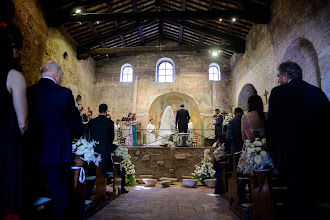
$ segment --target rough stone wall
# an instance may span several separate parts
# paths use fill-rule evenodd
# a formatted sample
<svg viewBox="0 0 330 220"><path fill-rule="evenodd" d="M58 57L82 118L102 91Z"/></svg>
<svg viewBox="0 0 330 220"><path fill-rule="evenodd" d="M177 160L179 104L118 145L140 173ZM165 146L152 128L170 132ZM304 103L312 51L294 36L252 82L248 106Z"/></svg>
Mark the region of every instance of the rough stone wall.
<svg viewBox="0 0 330 220"><path fill-rule="evenodd" d="M135 175L137 178L141 175L153 175L153 179L154 178L158 179L162 177L166 177L177 178L181 181L182 176L192 176L191 174L195 169L195 165L201 166L201 161L203 157L205 149L210 149L209 155L214 159L213 149L209 148L175 148L172 152L169 148L151 147L131 147L133 148L128 148L132 163L135 165Z"/></svg>
<svg viewBox="0 0 330 220"><path fill-rule="evenodd" d="M49 60L53 60L59 63L64 72L62 85L71 89L75 98L79 93L82 97L82 103L86 108L93 105L93 100L96 94L94 93L95 73L95 62L91 59L80 61L76 59L76 44L62 28L57 29L48 27L47 25L45 16L42 10L42 7L37 0L13 0L15 7L15 13L14 22L21 30L23 37L23 47L20 52L21 56L21 64L23 68L22 72L26 79L28 87L29 86L37 82L40 78L39 69L43 62Z"/></svg>
<svg viewBox="0 0 330 220"><path fill-rule="evenodd" d="M268 108L264 94L266 89L269 97L271 89L278 85L277 72L277 67L282 61L291 60L298 63L303 68L303 79L312 84L322 88L322 89L330 99L330 37L329 33L330 29L330 5L329 1L323 0L318 1L308 0L299 1L299 5L295 0L274 0L271 7L272 15L269 25L254 25L250 31L246 39L246 52L243 54L236 54L231 59L231 64L233 80L233 104L238 106L238 98L245 84L252 84L258 93L263 99L266 112Z"/></svg>
<svg viewBox="0 0 330 220"><path fill-rule="evenodd" d="M136 112L139 120L142 122L141 128L145 128L148 123L149 108L156 99L160 96L169 93L181 93L190 96L196 103L199 109L201 116L201 120L211 120L215 108L220 108L224 111L230 109L231 99L231 78L229 64L229 60L221 58L211 58L208 53L203 53L181 52L180 54L174 53L150 54L144 54L133 56L127 56L102 60L96 63L96 90L99 96L94 107L96 109L98 104L105 103L110 106L110 113L113 119L121 118L131 112ZM156 62L163 57L169 58L175 63L175 83L161 83L155 82ZM120 83L120 76L121 67L127 63L133 65L133 83ZM220 66L221 72L221 81L217 82L212 82L208 80L208 68L209 64L215 62Z"/></svg>

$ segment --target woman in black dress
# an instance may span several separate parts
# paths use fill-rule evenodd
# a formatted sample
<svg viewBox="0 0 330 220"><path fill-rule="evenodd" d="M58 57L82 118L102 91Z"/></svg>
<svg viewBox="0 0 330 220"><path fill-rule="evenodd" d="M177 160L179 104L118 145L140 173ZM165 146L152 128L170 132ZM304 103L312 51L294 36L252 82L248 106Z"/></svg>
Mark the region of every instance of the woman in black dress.
<svg viewBox="0 0 330 220"><path fill-rule="evenodd" d="M0 219L19 219L19 214L22 210L22 185L23 181L22 160L22 137L27 128L27 116L26 83L24 77L19 71L15 70L18 67L15 63L18 57L18 49L21 45L22 41L21 35L19 29L12 24L0 15L0 95L1 99L0 118Z"/></svg>

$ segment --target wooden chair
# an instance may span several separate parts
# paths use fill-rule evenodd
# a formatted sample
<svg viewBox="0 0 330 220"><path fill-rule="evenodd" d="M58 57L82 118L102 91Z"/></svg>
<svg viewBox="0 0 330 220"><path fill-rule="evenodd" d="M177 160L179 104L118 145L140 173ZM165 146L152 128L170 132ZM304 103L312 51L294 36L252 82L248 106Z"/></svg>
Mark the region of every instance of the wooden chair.
<svg viewBox="0 0 330 220"><path fill-rule="evenodd" d="M192 145L193 147L197 147L198 137L198 135L197 134L193 134L192 141Z"/></svg>
<svg viewBox="0 0 330 220"><path fill-rule="evenodd" d="M122 178L126 178L121 176L121 164L122 158L118 157L115 154L113 157L112 155L113 171L114 169L113 176L113 180L114 178L113 185L113 191L111 194L110 199L112 200L118 197L121 193L121 186Z"/></svg>
<svg viewBox="0 0 330 220"><path fill-rule="evenodd" d="M85 208L86 190L86 182L82 183L78 182L76 187L73 188L73 208L75 215L77 218L78 219L85 219Z"/></svg>

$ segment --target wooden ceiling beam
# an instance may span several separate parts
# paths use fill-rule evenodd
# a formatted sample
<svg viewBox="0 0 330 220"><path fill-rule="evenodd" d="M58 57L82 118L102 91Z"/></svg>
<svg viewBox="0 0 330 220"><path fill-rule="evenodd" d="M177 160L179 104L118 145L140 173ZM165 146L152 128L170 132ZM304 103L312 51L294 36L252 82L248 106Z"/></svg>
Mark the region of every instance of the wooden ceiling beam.
<svg viewBox="0 0 330 220"><path fill-rule="evenodd" d="M209 11L204 10L196 11L169 11L147 12L120 13L89 13L73 14L66 16L57 16L55 13L53 17L50 17L50 22L53 26L60 25L67 22L98 21L121 21L125 20L132 21L137 21L154 19L174 21L179 20L216 20L220 18L227 19L231 20L233 16L239 19L243 19L248 20L257 24L263 23L264 24L269 22L269 14L267 8L263 10L258 11L254 9L244 10L239 9L237 10L213 10Z"/></svg>
<svg viewBox="0 0 330 220"><path fill-rule="evenodd" d="M94 46L102 42L103 41L107 41L116 38L121 36L119 35L124 35L134 31L138 29L155 23L155 21L150 21L152 22L149 22L140 26L140 24L137 24L133 26L130 28L123 30L118 30L114 31L110 34L103 36L99 36L97 37L92 41L88 43L81 45L78 47L78 51L81 52Z"/></svg>
<svg viewBox="0 0 330 220"><path fill-rule="evenodd" d="M225 33L213 30L205 27L192 24L188 22L182 22L176 21L178 22L170 22L179 26L180 25L184 26L184 27L192 30L199 31L199 32L224 39L228 42L232 44L243 46L245 45L245 44L244 40L238 37Z"/></svg>
<svg viewBox="0 0 330 220"><path fill-rule="evenodd" d="M186 51L200 51L217 50L215 51L221 50L223 51L226 50L236 51L236 48L230 45L204 45L202 46L196 45L194 46L161 46L163 47L155 46L149 46L127 47L120 47L107 48L89 49L85 51L85 52L78 55L80 58L89 56L90 55L104 55L108 54L109 56L111 55L123 53L137 53L158 52L165 52Z"/></svg>

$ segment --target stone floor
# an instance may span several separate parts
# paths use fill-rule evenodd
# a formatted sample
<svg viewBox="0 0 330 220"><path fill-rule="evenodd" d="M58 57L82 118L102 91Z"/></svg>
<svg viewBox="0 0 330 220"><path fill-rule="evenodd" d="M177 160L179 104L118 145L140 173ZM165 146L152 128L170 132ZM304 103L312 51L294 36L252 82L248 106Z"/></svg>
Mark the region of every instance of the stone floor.
<svg viewBox="0 0 330 220"><path fill-rule="evenodd" d="M228 208L228 201L220 196L217 197L206 195L214 193L214 188L208 188L205 186L198 186L194 188L188 188L182 185L182 183L176 183L167 188L163 188L158 184L154 187L147 187L142 184L137 185L133 187L127 187L129 193L122 195L98 212L89 218L89 220L110 219L148 219L152 220L157 219L179 220L184 219L190 220L195 219L202 220L206 219L235 220L239 220Z"/></svg>

